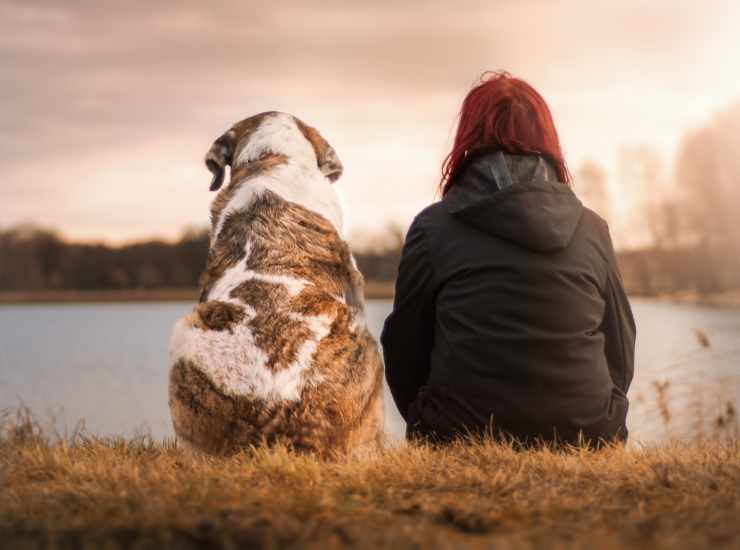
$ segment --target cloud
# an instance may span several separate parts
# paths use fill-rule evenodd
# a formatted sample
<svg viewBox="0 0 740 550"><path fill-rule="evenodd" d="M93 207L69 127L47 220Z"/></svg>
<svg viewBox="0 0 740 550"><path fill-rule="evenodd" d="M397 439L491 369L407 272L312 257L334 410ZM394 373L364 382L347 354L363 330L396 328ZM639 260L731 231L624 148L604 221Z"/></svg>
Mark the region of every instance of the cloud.
<svg viewBox="0 0 740 550"><path fill-rule="evenodd" d="M79 222L101 208L89 186L99 184L120 194L157 191L162 200L174 165L195 182L203 153L212 139L235 120L263 110L278 109L296 113L334 139L353 179L346 198L359 223L379 223L388 216L410 217L410 209L386 209L384 195L399 188L388 173L408 182L399 202L415 205L428 201L461 97L484 69L506 68L531 80L573 126L598 111L593 100L581 114L572 98L617 89L639 91L664 89L689 95L706 88L706 71L717 71L702 46L727 18L727 5L721 3L663 2L625 2L608 5L581 0L554 3L542 1L458 2L336 2L163 2L136 0L114 3L77 0L67 2L13 1L0 6L0 113L0 170L3 177L4 224L36 216L39 195L61 205L70 196L90 195L85 217L78 208L56 214L60 224L79 235L91 234ZM181 226L198 217L204 196L184 198ZM95 232L114 238L145 233L140 224L106 230L102 220ZM141 191L120 184L128 177L148 180ZM144 154L149 172L127 168L139 164ZM616 105L614 118L624 118L625 109ZM94 176L95 183L79 180L80 173ZM54 178L38 177L44 170Z"/></svg>

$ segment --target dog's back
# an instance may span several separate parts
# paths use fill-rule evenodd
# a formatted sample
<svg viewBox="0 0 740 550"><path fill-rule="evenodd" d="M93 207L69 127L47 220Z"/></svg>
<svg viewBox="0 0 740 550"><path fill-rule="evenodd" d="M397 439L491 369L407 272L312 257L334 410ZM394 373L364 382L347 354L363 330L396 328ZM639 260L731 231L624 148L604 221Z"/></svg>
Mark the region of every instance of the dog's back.
<svg viewBox="0 0 740 550"><path fill-rule="evenodd" d="M382 432L382 367L377 347L365 324L361 276L344 241L331 221L317 212L279 195L280 185L259 187L257 179L269 171L274 180L296 177L288 169L291 159L279 154L261 160L264 169L256 169L254 162L243 170L235 166L231 183L214 202L214 229L199 305L176 325L171 342L170 405L177 436L194 447L211 452L227 452L255 444L283 441L296 448L325 454L337 451L364 451L378 446ZM234 203L236 197L249 184L255 193L244 205Z"/></svg>

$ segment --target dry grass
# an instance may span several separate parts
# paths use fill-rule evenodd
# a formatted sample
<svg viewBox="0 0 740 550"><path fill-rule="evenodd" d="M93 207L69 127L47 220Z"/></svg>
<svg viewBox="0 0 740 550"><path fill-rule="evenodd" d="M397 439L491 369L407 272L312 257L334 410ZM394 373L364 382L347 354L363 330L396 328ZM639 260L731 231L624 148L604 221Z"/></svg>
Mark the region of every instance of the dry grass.
<svg viewBox="0 0 740 550"><path fill-rule="evenodd" d="M439 450L416 445L392 449L372 459L320 461L282 449L258 450L226 459L189 455L170 442L104 440L76 435L71 442L49 442L26 416L5 430L0 445L0 546L14 548L91 548L298 547L422 547L445 548L500 546L506 548L559 547L669 547L696 548L740 545L740 441L719 441L628 450L622 447L564 452L546 450L517 452L510 446L487 441L462 444Z"/></svg>

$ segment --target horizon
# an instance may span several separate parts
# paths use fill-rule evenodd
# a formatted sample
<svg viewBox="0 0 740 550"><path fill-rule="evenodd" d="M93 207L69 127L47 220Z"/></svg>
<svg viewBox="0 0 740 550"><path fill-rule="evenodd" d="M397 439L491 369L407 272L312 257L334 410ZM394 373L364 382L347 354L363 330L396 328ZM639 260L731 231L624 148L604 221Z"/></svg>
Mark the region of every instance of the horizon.
<svg viewBox="0 0 740 550"><path fill-rule="evenodd" d="M702 127L740 103L740 81L735 77L733 53L740 47L740 6L722 0L699 6L688 2L630 2L606 7L579 0L556 6L538 1L498 3L495 7L466 2L466 9L450 9L439 3L347 7L340 3L211 4L206 11L195 1L173 7L139 1L103 8L82 3L68 4L10 2L0 7L6 89L0 100L7 118L0 127L3 213L0 230L24 223L52 228L72 242L102 242L114 246L153 239L175 241L186 228L208 226L209 176L202 160L212 141L234 122L257 112L274 109L291 112L317 128L336 149L346 171L336 185L344 209L346 237L382 232L390 223L405 228L414 215L433 200L441 163L451 143L460 102L482 72L503 69L530 82L550 104L570 169L576 177L586 161L594 162L606 173L611 224L617 248L636 248L647 241L641 206L653 194L672 193L676 152L686 133ZM649 190L629 182L629 158L641 149L652 152L662 171Z"/></svg>

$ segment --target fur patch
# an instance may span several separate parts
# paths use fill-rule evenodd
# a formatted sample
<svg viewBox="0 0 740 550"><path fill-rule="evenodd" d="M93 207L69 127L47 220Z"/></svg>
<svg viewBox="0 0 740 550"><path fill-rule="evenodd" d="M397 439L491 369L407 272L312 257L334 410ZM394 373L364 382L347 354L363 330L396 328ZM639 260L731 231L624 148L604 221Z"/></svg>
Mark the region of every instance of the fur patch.
<svg viewBox="0 0 740 550"><path fill-rule="evenodd" d="M245 315L244 308L233 304L220 301L208 301L200 304L195 308L200 320L199 328L214 330L218 331L227 330L231 331L231 327L243 320Z"/></svg>
<svg viewBox="0 0 740 550"><path fill-rule="evenodd" d="M240 166L232 170L231 180L228 186L217 195L211 206L211 222L214 227L216 226L224 209L233 197L235 192L239 187L249 184L249 180L255 177L263 175L277 167L288 163L288 159L286 155L278 154L277 153Z"/></svg>
<svg viewBox="0 0 740 550"><path fill-rule="evenodd" d="M248 325L252 331L256 345L268 353L267 368L271 370L279 370L287 368L298 359L299 353L307 341L313 337L313 332L303 316L290 311L290 302L289 292L284 286L266 282L250 280L231 291L231 296L252 307L256 313L248 320Z"/></svg>
<svg viewBox="0 0 740 550"><path fill-rule="evenodd" d="M343 165L339 160L334 150L315 128L309 126L299 119L295 118L296 124L299 129L304 136L311 144L315 152L320 171L332 181L336 181L341 175L343 171Z"/></svg>
<svg viewBox="0 0 740 550"><path fill-rule="evenodd" d="M230 454L252 446L283 443L298 451L311 452L328 458L337 452L369 452L380 444L380 433L378 422L382 422L382 402L369 393L358 405L368 412L363 415L351 415L363 419L360 423L347 424L346 417L350 411L340 404L331 401L324 388L314 388L306 393L306 402L285 402L271 403L259 399L224 395L197 366L184 360L175 363L170 372L169 399L175 430L181 440L195 449L215 454ZM307 404L321 404L316 407Z"/></svg>

